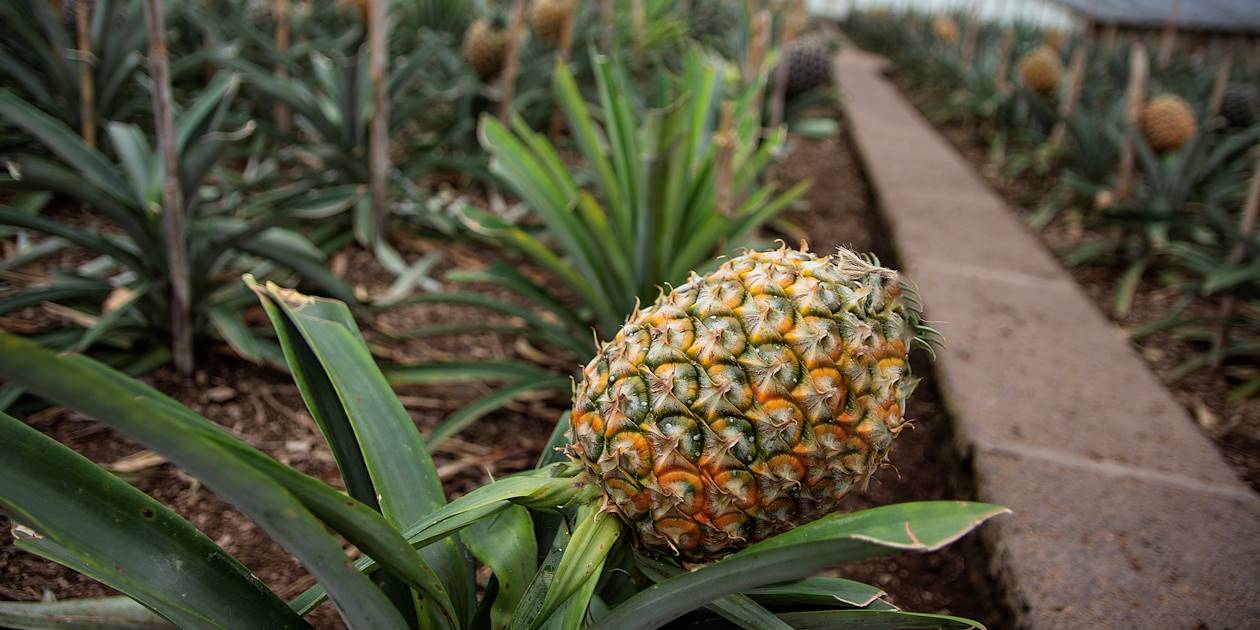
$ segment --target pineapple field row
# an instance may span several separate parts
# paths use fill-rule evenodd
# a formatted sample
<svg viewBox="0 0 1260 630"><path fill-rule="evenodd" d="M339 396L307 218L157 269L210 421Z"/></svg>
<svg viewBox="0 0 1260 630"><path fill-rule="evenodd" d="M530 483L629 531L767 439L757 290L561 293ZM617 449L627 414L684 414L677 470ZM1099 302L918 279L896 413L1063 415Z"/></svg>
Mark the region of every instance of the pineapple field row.
<svg viewBox="0 0 1260 630"><path fill-rule="evenodd" d="M1004 525L1028 523L983 497L949 385L932 367L949 334L900 263L877 178L866 173L833 63L854 45L831 23L810 19L804 0L211 0L0 0L0 530L0 627L379 628L986 628L1023 622L998 562ZM986 141L985 169L1008 199L1038 198L1029 220L1074 263L1105 271L1077 278L1106 301L1206 427L1256 485L1257 309L1255 210L1242 209L1260 129L1254 118L1255 68L1239 58L1206 83L1199 55L1151 59L1137 43L1112 44L1020 26L1016 31L955 17L860 13L843 25L851 40L891 57L906 90L966 148ZM1148 66L1153 99L1142 113L1115 104L1130 57Z"/></svg>

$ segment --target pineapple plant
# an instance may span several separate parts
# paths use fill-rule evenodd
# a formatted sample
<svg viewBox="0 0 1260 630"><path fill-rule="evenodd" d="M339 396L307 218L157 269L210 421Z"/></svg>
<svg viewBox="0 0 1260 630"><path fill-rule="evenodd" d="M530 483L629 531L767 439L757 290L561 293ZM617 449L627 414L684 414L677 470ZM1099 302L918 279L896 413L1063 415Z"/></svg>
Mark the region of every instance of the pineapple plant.
<svg viewBox="0 0 1260 630"><path fill-rule="evenodd" d="M500 20L480 18L473 21L466 32L463 40L462 51L464 58L483 79L492 77L502 69L509 38L508 32Z"/></svg>
<svg viewBox="0 0 1260 630"><path fill-rule="evenodd" d="M1041 94L1050 94L1058 87L1062 72L1062 65L1056 50L1049 46L1043 46L1023 56L1019 61L1018 65L1021 79L1027 87Z"/></svg>
<svg viewBox="0 0 1260 630"><path fill-rule="evenodd" d="M1243 128L1251 126L1255 122L1256 100L1255 90L1247 87L1235 85L1228 88L1223 95L1218 111L1219 115L1229 128Z"/></svg>
<svg viewBox="0 0 1260 630"><path fill-rule="evenodd" d="M825 42L810 38L801 40L793 44L787 52L785 61L788 75L787 82L787 97L791 98L830 84L832 77L832 52Z"/></svg>
<svg viewBox="0 0 1260 630"><path fill-rule="evenodd" d="M570 452L602 490L608 505L631 527L643 548L696 560L710 559L834 512L850 490L862 486L883 462L893 439L903 429L905 402L915 386L907 355L923 331L917 301L892 272L843 249L830 257L785 249L739 255L704 277L696 276L631 316L625 325L585 368L574 398Z"/></svg>
<svg viewBox="0 0 1260 630"><path fill-rule="evenodd" d="M958 23L953 17L942 15L934 19L932 23L932 28L933 32L939 40L947 44L952 44L957 42L960 32Z"/></svg>
<svg viewBox="0 0 1260 630"><path fill-rule="evenodd" d="M1142 110L1140 125L1142 134L1153 151L1160 152L1176 151L1186 144L1196 133L1197 125L1194 113L1189 104L1179 96L1166 94L1150 100Z"/></svg>
<svg viewBox="0 0 1260 630"><path fill-rule="evenodd" d="M566 20L570 19L576 8L576 0L537 0L531 5L530 16L530 22L539 40L550 46L557 46Z"/></svg>

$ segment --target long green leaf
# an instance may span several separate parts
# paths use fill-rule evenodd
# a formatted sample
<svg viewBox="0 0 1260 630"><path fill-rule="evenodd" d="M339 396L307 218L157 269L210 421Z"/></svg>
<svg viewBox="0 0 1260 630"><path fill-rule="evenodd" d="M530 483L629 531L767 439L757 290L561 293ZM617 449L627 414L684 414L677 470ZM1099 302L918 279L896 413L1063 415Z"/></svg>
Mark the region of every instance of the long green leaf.
<svg viewBox="0 0 1260 630"><path fill-rule="evenodd" d="M28 530L17 530L18 545L38 553L43 546L55 545L86 574L131 596L167 619L183 627L220 628L261 625L296 628L307 625L243 566L168 508L64 446L6 414L0 413L0 440L7 446L0 462L0 505Z"/></svg>
<svg viewBox="0 0 1260 630"><path fill-rule="evenodd" d="M721 561L658 583L625 601L597 624L599 628L653 629L718 597L772 583L804 577L836 564L906 551L931 551L947 545L990 518L1008 511L1000 507L981 503L934 501L885 506L848 514L836 514L757 543Z"/></svg>
<svg viewBox="0 0 1260 630"><path fill-rule="evenodd" d="M53 601L19 602L0 602L0 626L25 630L152 630L172 628L171 624L131 598L125 597L104 597L100 598Z"/></svg>
<svg viewBox="0 0 1260 630"><path fill-rule="evenodd" d="M479 521L468 528L468 536L461 537L475 556L493 571L497 582L498 590L491 608L491 628L498 630L507 628L515 609L537 568L538 551L529 510L519 506L512 506L494 515Z"/></svg>

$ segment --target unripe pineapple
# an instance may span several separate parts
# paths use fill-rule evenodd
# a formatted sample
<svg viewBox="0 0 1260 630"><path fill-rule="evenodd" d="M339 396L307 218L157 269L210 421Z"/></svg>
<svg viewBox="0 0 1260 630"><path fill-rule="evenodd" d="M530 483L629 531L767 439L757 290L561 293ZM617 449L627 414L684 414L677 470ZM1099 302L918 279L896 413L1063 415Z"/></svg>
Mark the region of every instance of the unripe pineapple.
<svg viewBox="0 0 1260 630"><path fill-rule="evenodd" d="M676 554L693 561L708 560L836 511L848 491L863 485L884 460L894 438L903 427L906 401L915 386L907 356L920 328L917 300L901 286L896 272L873 265L846 249L825 257L784 248L734 257L706 277L694 276L646 309L638 309L586 367L575 393L569 451L604 492L607 507L620 515L646 549Z"/></svg>
<svg viewBox="0 0 1260 630"><path fill-rule="evenodd" d="M1042 94L1049 94L1057 89L1062 72L1062 65L1057 52L1049 46L1043 46L1021 57L1018 64L1020 75L1023 83L1031 89Z"/></svg>
<svg viewBox="0 0 1260 630"><path fill-rule="evenodd" d="M471 24L464 37L462 51L465 59L481 77L487 78L497 74L502 67L505 53L508 43L508 34L506 30L495 26L485 19L477 19Z"/></svg>
<svg viewBox="0 0 1260 630"><path fill-rule="evenodd" d="M787 96L791 98L831 83L832 77L832 52L824 42L812 39L798 41L789 48L784 62L787 68Z"/></svg>
<svg viewBox="0 0 1260 630"><path fill-rule="evenodd" d="M1193 111L1185 100L1175 95L1161 95L1148 102L1142 111L1141 122L1141 130L1151 149L1157 152L1175 151L1183 146L1193 137L1197 130L1197 125Z"/></svg>
<svg viewBox="0 0 1260 630"><path fill-rule="evenodd" d="M1223 94L1218 113L1229 127L1236 128L1250 127L1255 121L1256 99L1255 92L1251 89L1239 86L1231 86Z"/></svg>
<svg viewBox="0 0 1260 630"><path fill-rule="evenodd" d="M948 44L953 44L958 40L959 34L959 26L954 18L947 16L939 16L934 19L932 26L933 31L937 38Z"/></svg>
<svg viewBox="0 0 1260 630"><path fill-rule="evenodd" d="M558 46L565 21L573 12L575 8L575 0L535 0L531 7L530 20L534 30L539 40L551 46Z"/></svg>

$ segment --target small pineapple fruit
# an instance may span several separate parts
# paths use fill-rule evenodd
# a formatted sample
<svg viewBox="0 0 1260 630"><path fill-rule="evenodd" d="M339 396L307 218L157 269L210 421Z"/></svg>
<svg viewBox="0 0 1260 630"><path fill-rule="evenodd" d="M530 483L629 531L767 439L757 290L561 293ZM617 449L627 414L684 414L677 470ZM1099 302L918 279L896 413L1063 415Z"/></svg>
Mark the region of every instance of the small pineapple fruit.
<svg viewBox="0 0 1260 630"><path fill-rule="evenodd" d="M558 45L565 21L575 11L575 0L535 0L531 7L530 22L539 40L548 45L553 47Z"/></svg>
<svg viewBox="0 0 1260 630"><path fill-rule="evenodd" d="M833 512L851 489L862 487L885 459L894 438L904 426L903 412L915 384L907 358L912 344L922 341L918 299L899 282L898 274L842 249L829 257L783 248L739 255L705 277L694 276L649 307L636 310L611 342L604 343L576 386L568 451L604 493L605 505L629 525L641 547L695 561L709 560Z"/></svg>
<svg viewBox="0 0 1260 630"><path fill-rule="evenodd" d="M787 71L787 96L790 98L830 84L832 79L832 52L825 43L814 39L803 39L793 44L786 53L785 60Z"/></svg>
<svg viewBox="0 0 1260 630"><path fill-rule="evenodd" d="M1143 109L1141 117L1141 130L1151 149L1157 152L1175 151L1185 145L1196 133L1197 125L1194 114L1189 104L1179 96L1167 94L1151 99Z"/></svg>
<svg viewBox="0 0 1260 630"><path fill-rule="evenodd" d="M948 44L953 44L958 40L959 34L959 27L954 17L942 15L935 18L932 24L932 28L934 33L938 39Z"/></svg>
<svg viewBox="0 0 1260 630"><path fill-rule="evenodd" d="M1062 65L1057 51L1049 46L1043 46L1026 54L1019 60L1018 65L1021 78L1025 85L1037 92L1043 94L1049 94L1056 90L1059 84L1062 71Z"/></svg>
<svg viewBox="0 0 1260 630"><path fill-rule="evenodd" d="M482 78L488 78L498 73L502 67L508 42L508 32L504 29L493 25L487 19L477 19L470 26L465 34L462 47L463 55L465 59Z"/></svg>
<svg viewBox="0 0 1260 630"><path fill-rule="evenodd" d="M1256 100L1255 92L1248 88L1240 86L1230 86L1223 95L1218 112L1229 128L1243 128L1251 126L1255 122Z"/></svg>

